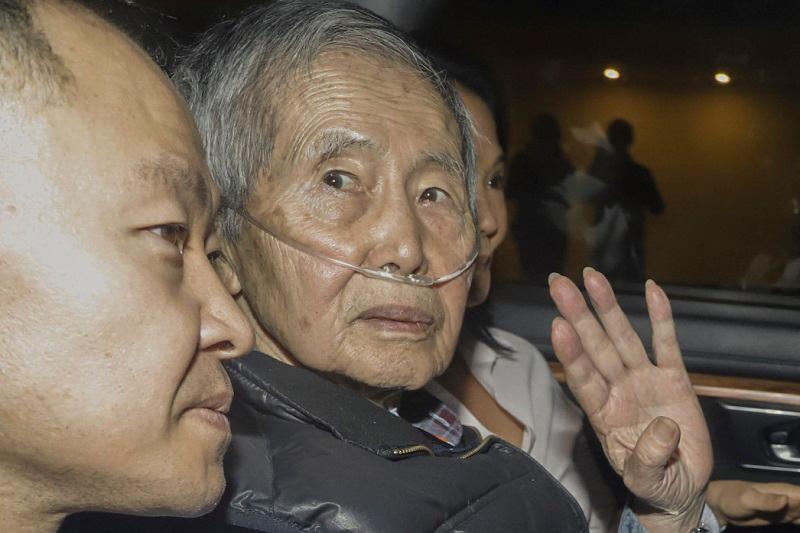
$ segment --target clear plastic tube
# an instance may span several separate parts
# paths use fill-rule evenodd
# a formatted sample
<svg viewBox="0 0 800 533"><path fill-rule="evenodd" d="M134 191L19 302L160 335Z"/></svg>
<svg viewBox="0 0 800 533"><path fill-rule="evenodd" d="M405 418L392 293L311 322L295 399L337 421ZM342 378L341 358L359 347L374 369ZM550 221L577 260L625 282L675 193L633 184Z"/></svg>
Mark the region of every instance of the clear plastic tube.
<svg viewBox="0 0 800 533"><path fill-rule="evenodd" d="M452 271L444 275L435 277L413 274L404 275L388 271L381 268L363 267L351 264L345 261L330 257L300 243L286 237L276 235L247 212L232 209L236 214L257 228L283 243L306 254L340 267L352 270L367 277L412 285L429 287L445 283L454 279L466 272L472 265L479 255L479 241L476 237L474 249L465 262Z"/></svg>

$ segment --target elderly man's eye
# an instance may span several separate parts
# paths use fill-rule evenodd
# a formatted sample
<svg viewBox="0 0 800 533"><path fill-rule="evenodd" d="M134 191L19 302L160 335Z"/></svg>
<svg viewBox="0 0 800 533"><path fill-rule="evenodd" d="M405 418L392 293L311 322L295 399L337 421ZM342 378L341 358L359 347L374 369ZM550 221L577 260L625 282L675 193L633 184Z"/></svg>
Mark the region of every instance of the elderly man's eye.
<svg viewBox="0 0 800 533"><path fill-rule="evenodd" d="M346 191L354 189L356 186L356 182L355 178L345 173L337 171L330 171L325 174L322 181L327 185L333 188Z"/></svg>
<svg viewBox="0 0 800 533"><path fill-rule="evenodd" d="M435 187L431 187L426 189L425 189L420 197L420 202L425 203L437 203L445 200L450 197L445 191L439 188Z"/></svg>
<svg viewBox="0 0 800 533"><path fill-rule="evenodd" d="M212 265L218 278L227 291L232 295L236 295L241 289L238 284L238 279L231 264L225 254L220 250L216 250L207 254L207 258Z"/></svg>
<svg viewBox="0 0 800 533"><path fill-rule="evenodd" d="M216 250L207 254L208 259L211 264L216 266L220 262L225 261L225 256L221 250Z"/></svg>
<svg viewBox="0 0 800 533"><path fill-rule="evenodd" d="M506 182L506 178L500 174L494 176L489 179L487 184L490 189L502 190L505 189Z"/></svg>
<svg viewBox="0 0 800 533"><path fill-rule="evenodd" d="M182 224L172 223L155 226L148 228L150 232L160 237L172 245L182 254L188 235L188 228Z"/></svg>

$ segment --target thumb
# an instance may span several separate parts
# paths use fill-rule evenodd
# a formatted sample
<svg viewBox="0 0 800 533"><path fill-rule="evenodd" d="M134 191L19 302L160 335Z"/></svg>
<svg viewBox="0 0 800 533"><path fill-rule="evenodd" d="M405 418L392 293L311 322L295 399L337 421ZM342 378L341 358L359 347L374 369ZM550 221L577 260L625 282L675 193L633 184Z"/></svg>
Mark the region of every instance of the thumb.
<svg viewBox="0 0 800 533"><path fill-rule="evenodd" d="M623 473L623 479L625 484L631 492L639 498L648 503L654 504L653 500L659 499L667 463L680 442L680 429L674 421L665 417L657 417L647 427L640 436L631 455L626 460Z"/></svg>
<svg viewBox="0 0 800 533"><path fill-rule="evenodd" d="M788 497L785 495L761 492L755 489L751 488L743 493L741 497L741 502L744 507L753 511L774 512L781 510L788 504Z"/></svg>

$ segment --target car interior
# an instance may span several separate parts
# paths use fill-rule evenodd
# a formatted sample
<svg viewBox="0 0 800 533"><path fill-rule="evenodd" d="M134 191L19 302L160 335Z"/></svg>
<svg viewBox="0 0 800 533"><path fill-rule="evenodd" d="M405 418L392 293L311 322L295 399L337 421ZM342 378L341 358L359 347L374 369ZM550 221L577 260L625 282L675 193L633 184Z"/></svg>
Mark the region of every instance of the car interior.
<svg viewBox="0 0 800 533"><path fill-rule="evenodd" d="M563 373L550 345L550 325L557 313L546 289L547 272L558 270L578 282L582 267L589 265L610 274L621 305L648 346L650 331L644 300L644 280L657 280L670 296L684 359L709 424L715 457L714 479L739 479L800 484L800 150L800 75L794 63L800 52L800 4L789 0L706 2L667 0L661 2L566 0L487 2L479 0L365 0L359 1L435 47L458 50L483 66L496 83L503 104L507 137L506 172L511 231L495 257L490 308L495 325L524 337L548 357L553 372L563 383ZM189 41L211 22L246 9L253 1L167 0L144 2L168 14L162 22L173 40L164 47L167 64L170 46ZM598 192L600 182L616 179L605 175L603 155L621 144L659 202L647 200L641 191L618 200ZM542 144L549 142L565 172L545 176L547 200L536 199L524 184L524 154L542 154ZM800 526L772 526L727 531L796 531ZM616 258L621 242L629 242L633 257ZM546 225L551 237L540 234Z"/></svg>

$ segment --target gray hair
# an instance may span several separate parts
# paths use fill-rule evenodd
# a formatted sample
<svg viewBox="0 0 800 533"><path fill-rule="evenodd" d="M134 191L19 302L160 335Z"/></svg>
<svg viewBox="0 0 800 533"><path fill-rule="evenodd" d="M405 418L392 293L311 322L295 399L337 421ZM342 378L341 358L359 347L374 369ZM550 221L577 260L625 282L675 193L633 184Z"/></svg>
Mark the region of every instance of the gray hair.
<svg viewBox="0 0 800 533"><path fill-rule="evenodd" d="M196 118L212 175L222 192L224 209L220 221L223 234L227 239L236 239L241 223L235 212L243 209L259 175L269 167L275 140L280 102L291 76L302 68L308 68L322 52L349 50L384 58L407 68L432 84L456 120L460 137L462 163L472 217L476 222L475 167L471 123L461 100L450 82L431 63L418 47L389 22L368 10L349 3L330 0L308 2L293 0L278 0L270 5L255 7L237 19L220 22L207 31L194 46L183 54L173 75L173 81L184 96Z"/></svg>

